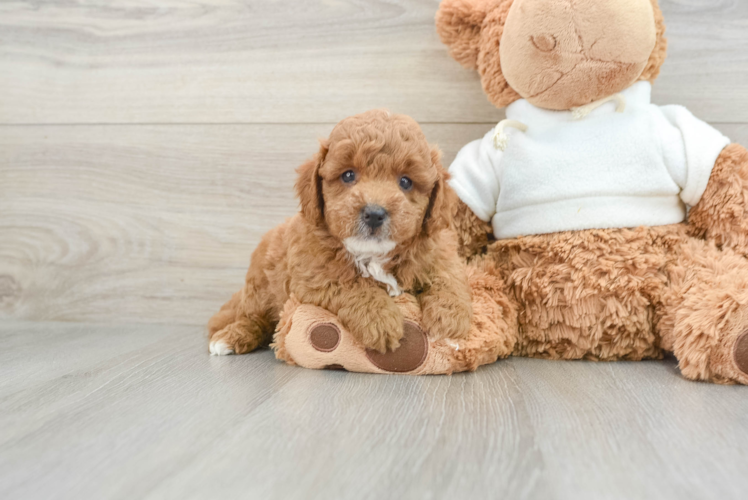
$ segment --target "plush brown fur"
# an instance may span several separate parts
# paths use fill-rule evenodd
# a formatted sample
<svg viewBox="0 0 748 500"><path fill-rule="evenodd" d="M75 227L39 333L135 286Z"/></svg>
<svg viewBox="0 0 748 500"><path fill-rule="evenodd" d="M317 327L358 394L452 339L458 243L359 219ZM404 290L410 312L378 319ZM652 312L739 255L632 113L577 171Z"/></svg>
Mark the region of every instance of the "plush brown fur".
<svg viewBox="0 0 748 500"><path fill-rule="evenodd" d="M748 330L748 151L733 143L722 152L715 165L706 191L698 204L690 210L688 222L670 226L580 231L531 236L491 242L488 225L480 220L460 201L452 223L458 234L461 255L475 267L500 277L505 289L495 297L512 303L506 310L518 310L515 355L554 359L635 360L660 357L664 351L674 352L684 376L692 380L748 384L748 374L739 367L748 367L748 351L737 342ZM444 0L437 15L437 30L455 58L466 67L478 68L486 95L501 108L520 98L503 75L500 57L500 43L510 8L514 0ZM666 57L665 25L657 1L653 0L656 43L639 80L655 80Z"/></svg>
<svg viewBox="0 0 748 500"><path fill-rule="evenodd" d="M483 221L477 217L467 205L461 202L456 203L455 213L452 222L453 226L458 237L458 249L460 257L467 260L474 255L486 252L489 243L493 238L493 229L490 223Z"/></svg>
<svg viewBox="0 0 748 500"><path fill-rule="evenodd" d="M382 283L362 275L343 243L346 238L360 236L392 240L396 245L383 265L405 291L417 296L423 312L423 325L433 337L460 338L468 332L471 315L470 296L463 265L457 254L456 235L448 226L456 197L445 182L448 177L440 162L440 151L429 146L418 125L410 118L378 110L345 119L335 127L329 139L322 142L319 152L299 169L296 189L302 212L266 234L253 254L244 287L209 321L210 343L219 342L239 355L269 343L286 301L293 295L301 303L319 306L337 315L344 325L365 347L382 351L397 348L403 333L403 315ZM387 223L375 232L362 224L362 209L371 203L386 208L390 216ZM413 180L413 189L405 190L398 184L403 175ZM340 175L349 170L355 172L356 182L344 183Z"/></svg>
<svg viewBox="0 0 748 500"><path fill-rule="evenodd" d="M515 355L549 359L628 360L657 359L666 351L674 352L686 378L723 383L748 383L748 375L737 368L733 356L735 340L748 329L748 260L730 250L718 250L714 244L688 237L686 224L668 226L565 232L498 241L491 244L486 253L474 257L472 266L500 277L505 288L493 297L511 302L504 310L518 310Z"/></svg>

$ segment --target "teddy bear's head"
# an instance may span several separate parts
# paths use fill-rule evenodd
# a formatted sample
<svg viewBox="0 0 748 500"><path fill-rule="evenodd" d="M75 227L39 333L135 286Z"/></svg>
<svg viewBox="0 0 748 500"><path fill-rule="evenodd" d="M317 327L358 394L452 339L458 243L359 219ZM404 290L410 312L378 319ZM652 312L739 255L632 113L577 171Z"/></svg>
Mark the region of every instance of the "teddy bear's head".
<svg viewBox="0 0 748 500"><path fill-rule="evenodd" d="M639 80L655 80L666 55L665 25L657 0L443 0L436 17L437 31L455 59L465 66L479 71L484 89L490 101L498 107L504 107L521 98L539 107L555 110L566 110L587 104L620 92Z"/></svg>

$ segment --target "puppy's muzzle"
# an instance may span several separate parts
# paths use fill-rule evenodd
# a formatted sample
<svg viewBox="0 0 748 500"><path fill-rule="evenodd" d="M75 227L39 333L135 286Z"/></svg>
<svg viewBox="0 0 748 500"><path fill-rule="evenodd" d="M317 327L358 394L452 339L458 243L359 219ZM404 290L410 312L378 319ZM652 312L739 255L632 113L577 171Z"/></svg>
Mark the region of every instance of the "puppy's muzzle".
<svg viewBox="0 0 748 500"><path fill-rule="evenodd" d="M361 212L361 221L373 232L382 226L388 219L389 215L386 209L378 205L369 204L364 207Z"/></svg>

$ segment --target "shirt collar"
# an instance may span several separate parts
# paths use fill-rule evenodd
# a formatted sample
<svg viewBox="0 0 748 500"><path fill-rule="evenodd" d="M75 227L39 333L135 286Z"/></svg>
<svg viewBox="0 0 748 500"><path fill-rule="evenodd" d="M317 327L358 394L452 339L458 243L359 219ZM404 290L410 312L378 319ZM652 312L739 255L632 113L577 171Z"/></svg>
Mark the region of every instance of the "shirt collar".
<svg viewBox="0 0 748 500"><path fill-rule="evenodd" d="M540 108L531 104L525 99L521 99L508 106L506 110L507 119L517 120L530 126L537 125L549 125L577 121L573 117L571 111L556 111ZM651 105L651 96L652 86L649 81L640 81L620 93L626 98L626 111ZM608 102L593 111L586 119L591 117L615 114L616 103Z"/></svg>

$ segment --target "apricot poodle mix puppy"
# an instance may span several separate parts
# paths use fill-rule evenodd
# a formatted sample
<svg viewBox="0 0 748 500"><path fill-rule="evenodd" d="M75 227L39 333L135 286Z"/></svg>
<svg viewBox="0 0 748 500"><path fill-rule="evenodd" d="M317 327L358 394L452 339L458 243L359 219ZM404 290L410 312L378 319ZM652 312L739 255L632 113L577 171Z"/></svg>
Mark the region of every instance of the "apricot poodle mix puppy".
<svg viewBox="0 0 748 500"><path fill-rule="evenodd" d="M403 316L392 298L406 291L417 297L423 312L423 327L432 338L462 338L468 333L471 317L471 299L463 266L458 256L456 238L450 227L451 213L457 198L445 182L449 176L441 165L439 149L429 146L417 123L409 117L376 110L345 119L336 126L315 157L299 168L296 189L302 211L266 234L253 254L243 289L235 294L209 322L210 350L212 354L246 353L269 343L285 302L292 294L301 302L322 307L337 315L342 323L365 347L383 352L396 349L403 334Z"/></svg>

